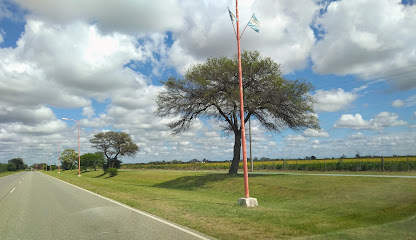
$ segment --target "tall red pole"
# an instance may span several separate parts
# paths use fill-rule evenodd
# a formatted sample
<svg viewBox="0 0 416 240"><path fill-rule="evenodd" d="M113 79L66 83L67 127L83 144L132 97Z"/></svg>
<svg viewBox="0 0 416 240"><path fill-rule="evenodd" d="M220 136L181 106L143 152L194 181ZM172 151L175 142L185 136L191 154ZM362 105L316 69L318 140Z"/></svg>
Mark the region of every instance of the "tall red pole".
<svg viewBox="0 0 416 240"><path fill-rule="evenodd" d="M60 153L61 155L60 150L60 145L61 141L58 141L58 173L60 173Z"/></svg>
<svg viewBox="0 0 416 240"><path fill-rule="evenodd" d="M236 4L237 34L238 56L239 78L240 100L240 109L241 131L241 136L242 144L243 158L244 180L245 194L245 198L249 198L249 192L248 177L247 164L246 145L245 130L244 121L245 117L244 113L243 92L242 75L241 58L240 41L239 24L240 22L238 10L238 0L236 0Z"/></svg>
<svg viewBox="0 0 416 240"><path fill-rule="evenodd" d="M78 154L79 156L79 175L77 176L81 176L80 171L80 131L79 120L77 120L78 126L78 144L79 152L78 150L79 154Z"/></svg>

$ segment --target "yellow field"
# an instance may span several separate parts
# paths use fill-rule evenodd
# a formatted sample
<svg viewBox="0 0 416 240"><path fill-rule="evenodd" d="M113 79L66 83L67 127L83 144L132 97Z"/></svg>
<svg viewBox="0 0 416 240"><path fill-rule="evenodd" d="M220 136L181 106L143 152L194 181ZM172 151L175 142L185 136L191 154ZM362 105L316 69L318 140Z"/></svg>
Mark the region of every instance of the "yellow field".
<svg viewBox="0 0 416 240"><path fill-rule="evenodd" d="M295 159L283 160L255 161L253 167L257 169L271 168L274 169L273 165L274 166L286 164L292 165L293 164L300 164L304 165L322 163L320 164L343 162L341 163L358 162L381 162L381 157L373 157L369 158L356 158L334 159L327 159L305 160L304 159L298 160ZM197 169L228 169L230 165L230 162L206 163L193 163L171 164L168 163L164 164L160 164L154 165L148 164L132 165L138 168L158 168L165 169L169 168L176 169L188 169L192 170ZM411 156L407 157L384 157L384 162L405 162L407 161L412 162L416 162L416 156ZM251 168L251 164L248 158L248 167ZM239 168L243 168L242 163L240 163ZM126 168L130 168L133 166L126 166Z"/></svg>

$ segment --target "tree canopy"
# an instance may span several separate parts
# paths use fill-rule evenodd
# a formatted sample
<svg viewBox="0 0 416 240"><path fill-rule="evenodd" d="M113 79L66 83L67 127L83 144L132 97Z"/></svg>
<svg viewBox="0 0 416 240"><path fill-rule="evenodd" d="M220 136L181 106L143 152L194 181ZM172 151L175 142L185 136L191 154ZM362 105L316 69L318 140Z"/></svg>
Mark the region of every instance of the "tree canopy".
<svg viewBox="0 0 416 240"><path fill-rule="evenodd" d="M94 138L89 140L91 141L93 147L99 150L104 154L107 159L107 163L105 164L104 168L115 168L113 167L119 168L122 162L117 158L120 156L128 156L133 157L139 150L138 145L133 142L129 134L122 132L118 132L110 131L108 132L102 132L94 135Z"/></svg>
<svg viewBox="0 0 416 240"><path fill-rule="evenodd" d="M100 152L95 152L97 153L87 153L80 156L81 160L81 167L85 169L88 167L92 167L95 171L97 166L102 166L106 163L105 162L104 154Z"/></svg>
<svg viewBox="0 0 416 240"><path fill-rule="evenodd" d="M233 132L235 136L233 160L229 172L236 175L240 159L241 141L241 132L239 118L239 97L238 60L236 56L232 58L222 57L209 59L205 62L194 66L189 69L183 78L176 78L172 77L163 83L165 87L165 91L160 92L157 98L157 107L156 114L162 117L178 115L179 119L168 124L174 134L180 133L189 129L195 119L202 117L224 120L222 127L225 132ZM289 80L284 78L279 65L269 58L262 58L258 52L244 51L241 56L244 97L245 123L251 116L256 119L268 130L272 132L279 132L284 129L289 128L295 130L301 130L307 128L319 129L317 117L312 116L314 99L307 93L313 88L309 82L298 80Z"/></svg>
<svg viewBox="0 0 416 240"><path fill-rule="evenodd" d="M9 165L10 164L14 164L16 169L17 170L21 170L26 168L27 167L24 162L22 158L15 158L8 160ZM11 168L13 168L12 165Z"/></svg>
<svg viewBox="0 0 416 240"><path fill-rule="evenodd" d="M72 169L78 164L78 153L74 151L76 150L70 149L65 149L61 154L60 158L61 164L63 169L67 170Z"/></svg>

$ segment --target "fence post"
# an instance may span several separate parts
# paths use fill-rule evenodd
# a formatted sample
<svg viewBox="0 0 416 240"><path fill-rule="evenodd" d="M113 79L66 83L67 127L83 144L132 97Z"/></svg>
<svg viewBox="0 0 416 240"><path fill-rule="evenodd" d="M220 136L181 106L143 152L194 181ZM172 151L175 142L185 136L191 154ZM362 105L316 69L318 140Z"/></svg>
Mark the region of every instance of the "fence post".
<svg viewBox="0 0 416 240"><path fill-rule="evenodd" d="M285 159L283 159L283 165L282 170L285 170Z"/></svg>
<svg viewBox="0 0 416 240"><path fill-rule="evenodd" d="M407 154L407 171L409 171L409 156Z"/></svg>
<svg viewBox="0 0 416 240"><path fill-rule="evenodd" d="M324 171L326 171L326 159L324 159Z"/></svg>
<svg viewBox="0 0 416 240"><path fill-rule="evenodd" d="M384 172L384 156L381 157L382 168L382 172Z"/></svg>

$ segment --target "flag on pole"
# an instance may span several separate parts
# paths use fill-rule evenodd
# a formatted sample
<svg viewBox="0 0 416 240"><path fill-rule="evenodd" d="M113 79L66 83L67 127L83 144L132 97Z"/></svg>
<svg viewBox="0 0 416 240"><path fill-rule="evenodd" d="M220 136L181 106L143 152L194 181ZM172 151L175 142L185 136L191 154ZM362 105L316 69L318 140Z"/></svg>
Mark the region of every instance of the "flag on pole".
<svg viewBox="0 0 416 240"><path fill-rule="evenodd" d="M231 20L232 21L238 21L238 20L233 13L232 13L228 7L227 6Z"/></svg>
<svg viewBox="0 0 416 240"><path fill-rule="evenodd" d="M255 15L254 13L248 24L248 26L250 26L254 31L259 32L260 25L258 20L255 16Z"/></svg>

